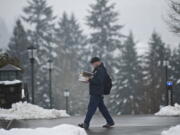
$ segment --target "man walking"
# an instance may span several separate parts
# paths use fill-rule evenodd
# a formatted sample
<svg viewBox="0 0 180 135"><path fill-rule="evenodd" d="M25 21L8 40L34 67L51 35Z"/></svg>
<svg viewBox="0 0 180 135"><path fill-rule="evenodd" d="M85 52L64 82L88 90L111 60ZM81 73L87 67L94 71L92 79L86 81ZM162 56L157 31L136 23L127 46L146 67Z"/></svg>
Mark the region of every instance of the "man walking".
<svg viewBox="0 0 180 135"><path fill-rule="evenodd" d="M90 99L88 107L88 110L85 119L83 123L78 125L79 126L85 129L88 129L90 124L90 122L92 118L95 113L97 108L99 108L100 111L103 116L106 120L107 123L104 125L102 126L105 128L109 128L113 126L114 124L114 122L107 109L104 103L104 99L103 95L108 94L105 92L105 88L107 84L107 76L109 77L105 68L103 64L99 58L97 57L93 57L90 62L91 64L94 68L93 74L94 74L92 78L88 78L87 81L88 83L89 81L89 89Z"/></svg>

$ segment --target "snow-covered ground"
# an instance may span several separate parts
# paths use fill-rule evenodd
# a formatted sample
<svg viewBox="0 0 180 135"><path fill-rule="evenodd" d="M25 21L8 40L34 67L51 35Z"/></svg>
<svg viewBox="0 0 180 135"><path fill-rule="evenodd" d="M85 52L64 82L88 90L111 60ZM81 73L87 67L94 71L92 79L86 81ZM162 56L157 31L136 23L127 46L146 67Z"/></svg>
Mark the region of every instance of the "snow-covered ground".
<svg viewBox="0 0 180 135"><path fill-rule="evenodd" d="M0 119L4 119L8 120L15 119L49 119L54 118L67 117L69 116L66 112L65 110L57 110L53 109L49 110L50 109L45 109L36 105L33 105L29 103L23 102L25 103L20 102L18 103L13 104L11 109L0 109Z"/></svg>
<svg viewBox="0 0 180 135"><path fill-rule="evenodd" d="M176 125L178 126L172 127L168 130L162 132L161 135L180 135L180 125Z"/></svg>
<svg viewBox="0 0 180 135"><path fill-rule="evenodd" d="M160 116L180 116L180 105L178 104L173 105L175 106L166 106L161 108L159 112L155 113L155 115Z"/></svg>
<svg viewBox="0 0 180 135"><path fill-rule="evenodd" d="M8 130L0 129L0 135L87 135L84 129L74 126L70 125L64 125L66 124L58 126L57 127L49 128L45 128L29 129L14 129Z"/></svg>

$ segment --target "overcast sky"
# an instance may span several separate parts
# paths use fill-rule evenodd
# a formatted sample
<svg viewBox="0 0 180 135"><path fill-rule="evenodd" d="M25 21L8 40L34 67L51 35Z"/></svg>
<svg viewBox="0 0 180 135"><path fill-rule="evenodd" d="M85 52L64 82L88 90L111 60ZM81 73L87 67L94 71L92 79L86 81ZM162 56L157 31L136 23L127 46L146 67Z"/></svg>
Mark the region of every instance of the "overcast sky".
<svg viewBox="0 0 180 135"><path fill-rule="evenodd" d="M168 31L168 26L164 23L163 18L167 12L167 0L112 0L112 1L117 3L116 9L120 14L120 19L119 23L125 25L122 32L127 33L131 30L133 31L135 36L136 40L140 42L141 48L143 48L143 44L148 42L150 36L154 29L155 30L162 36L162 37L165 42L173 45L174 46L178 44L180 40L173 34ZM95 1L93 0L47 0L50 5L53 6L54 12L55 15L59 16L61 15L63 11L67 11L69 13L73 12L79 20L86 32L87 33L88 33L88 29L87 28L84 24L85 24L85 17L87 14L87 9L89 8L89 4ZM12 31L13 26L15 21L22 13L22 7L23 7L27 4L25 0L0 0L0 17L4 19L8 27L9 31Z"/></svg>

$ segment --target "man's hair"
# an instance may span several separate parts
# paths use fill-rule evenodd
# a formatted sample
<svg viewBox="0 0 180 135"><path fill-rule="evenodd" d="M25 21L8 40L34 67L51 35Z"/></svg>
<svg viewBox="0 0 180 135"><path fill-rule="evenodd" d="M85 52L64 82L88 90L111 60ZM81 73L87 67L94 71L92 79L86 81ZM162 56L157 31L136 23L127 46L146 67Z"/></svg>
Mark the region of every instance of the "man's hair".
<svg viewBox="0 0 180 135"><path fill-rule="evenodd" d="M96 62L101 61L100 58L96 57L93 57L90 61L91 65L92 64Z"/></svg>

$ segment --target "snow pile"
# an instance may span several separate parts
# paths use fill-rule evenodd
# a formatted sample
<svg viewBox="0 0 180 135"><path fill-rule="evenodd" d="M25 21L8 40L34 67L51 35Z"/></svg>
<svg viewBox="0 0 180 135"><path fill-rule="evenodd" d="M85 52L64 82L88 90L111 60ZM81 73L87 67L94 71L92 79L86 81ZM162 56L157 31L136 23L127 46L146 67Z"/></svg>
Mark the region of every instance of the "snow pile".
<svg viewBox="0 0 180 135"><path fill-rule="evenodd" d="M70 125L64 125L66 124L58 126L57 127L49 128L45 128L29 129L14 129L7 131L9 130L0 129L0 135L87 135L85 131L84 130L84 129Z"/></svg>
<svg viewBox="0 0 180 135"><path fill-rule="evenodd" d="M50 109L45 109L41 107L24 102L25 103L20 102L18 103L13 104L11 109L0 109L0 118L3 119L11 120L12 119L49 119L54 118L67 117L69 116L66 112L65 110L57 110L53 109L49 110Z"/></svg>
<svg viewBox="0 0 180 135"><path fill-rule="evenodd" d="M0 81L0 84L8 85L12 85L21 83L21 81L19 80L15 80L11 81Z"/></svg>
<svg viewBox="0 0 180 135"><path fill-rule="evenodd" d="M178 126L173 127L166 131L164 131L160 134L163 135L180 135L180 125L176 125Z"/></svg>
<svg viewBox="0 0 180 135"><path fill-rule="evenodd" d="M178 104L173 105L175 106L170 106L162 107L159 112L158 112L154 115L161 116L179 116L180 114L180 105Z"/></svg>

